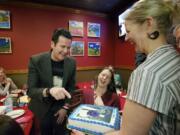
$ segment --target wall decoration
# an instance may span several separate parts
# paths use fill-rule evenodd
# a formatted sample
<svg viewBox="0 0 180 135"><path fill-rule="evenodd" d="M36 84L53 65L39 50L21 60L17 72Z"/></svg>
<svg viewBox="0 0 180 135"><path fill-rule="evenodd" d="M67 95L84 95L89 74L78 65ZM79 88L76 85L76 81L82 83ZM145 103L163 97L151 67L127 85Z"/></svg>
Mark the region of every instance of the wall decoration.
<svg viewBox="0 0 180 135"><path fill-rule="evenodd" d="M11 44L11 39L8 37L0 37L0 53L12 53Z"/></svg>
<svg viewBox="0 0 180 135"><path fill-rule="evenodd" d="M100 42L88 42L88 56L100 56L101 51L101 47Z"/></svg>
<svg viewBox="0 0 180 135"><path fill-rule="evenodd" d="M96 23L92 23L88 22L87 30L88 34L88 37L100 37L100 24Z"/></svg>
<svg viewBox="0 0 180 135"><path fill-rule="evenodd" d="M82 41L72 41L70 52L70 55L73 56L84 56L84 42Z"/></svg>
<svg viewBox="0 0 180 135"><path fill-rule="evenodd" d="M84 31L83 26L83 22L78 21L74 21L70 20L69 23L69 31L71 32L72 36L81 36L81 38L84 34L83 29Z"/></svg>
<svg viewBox="0 0 180 135"><path fill-rule="evenodd" d="M10 11L2 10L0 10L0 29L10 29Z"/></svg>

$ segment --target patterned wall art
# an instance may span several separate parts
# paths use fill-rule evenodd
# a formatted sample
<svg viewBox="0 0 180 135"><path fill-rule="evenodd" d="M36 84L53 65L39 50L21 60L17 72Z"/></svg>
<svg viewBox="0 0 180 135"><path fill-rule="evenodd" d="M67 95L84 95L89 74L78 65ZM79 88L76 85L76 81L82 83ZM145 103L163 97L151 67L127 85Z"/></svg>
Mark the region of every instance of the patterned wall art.
<svg viewBox="0 0 180 135"><path fill-rule="evenodd" d="M100 42L88 42L88 56L100 56L101 52L101 46Z"/></svg>
<svg viewBox="0 0 180 135"><path fill-rule="evenodd" d="M75 21L71 20L69 22L69 31L71 32L72 36L78 36L83 37L84 33L84 29L83 26L84 28L83 22L79 21Z"/></svg>
<svg viewBox="0 0 180 135"><path fill-rule="evenodd" d="M101 25L97 23L91 23L89 21L87 27L88 37L100 37L100 27Z"/></svg>
<svg viewBox="0 0 180 135"><path fill-rule="evenodd" d="M70 52L70 55L73 56L84 56L84 42L82 41L72 41Z"/></svg>
<svg viewBox="0 0 180 135"><path fill-rule="evenodd" d="M2 10L0 10L0 29L10 29L10 11Z"/></svg>
<svg viewBox="0 0 180 135"><path fill-rule="evenodd" d="M0 53L12 53L11 45L11 41L10 37L0 37Z"/></svg>

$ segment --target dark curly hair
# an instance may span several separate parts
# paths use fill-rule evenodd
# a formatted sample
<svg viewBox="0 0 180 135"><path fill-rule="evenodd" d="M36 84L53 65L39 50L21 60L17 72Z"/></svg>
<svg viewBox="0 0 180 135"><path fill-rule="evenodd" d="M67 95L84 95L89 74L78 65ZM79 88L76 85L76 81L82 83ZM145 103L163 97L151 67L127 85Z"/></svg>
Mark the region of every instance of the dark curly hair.
<svg viewBox="0 0 180 135"><path fill-rule="evenodd" d="M59 36L62 36L69 39L72 39L71 33L67 30L66 29L58 28L59 29L55 29L52 36L51 40L56 44L58 41Z"/></svg>
<svg viewBox="0 0 180 135"><path fill-rule="evenodd" d="M107 89L108 91L116 93L116 90L114 76L114 70L112 66L108 66L108 67L103 68L100 73L104 70L109 70L111 74L111 79L109 80L111 80L107 87ZM94 80L94 87L96 90L98 83L98 76L96 76Z"/></svg>

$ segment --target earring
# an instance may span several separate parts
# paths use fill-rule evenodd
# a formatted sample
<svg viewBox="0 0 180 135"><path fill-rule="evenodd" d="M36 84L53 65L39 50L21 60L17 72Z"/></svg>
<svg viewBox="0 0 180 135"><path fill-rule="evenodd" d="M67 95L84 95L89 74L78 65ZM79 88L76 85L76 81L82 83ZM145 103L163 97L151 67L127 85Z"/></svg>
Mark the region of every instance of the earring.
<svg viewBox="0 0 180 135"><path fill-rule="evenodd" d="M149 36L147 37L153 40L157 39L159 36L159 32L157 31L155 31L149 34L150 33L146 34Z"/></svg>

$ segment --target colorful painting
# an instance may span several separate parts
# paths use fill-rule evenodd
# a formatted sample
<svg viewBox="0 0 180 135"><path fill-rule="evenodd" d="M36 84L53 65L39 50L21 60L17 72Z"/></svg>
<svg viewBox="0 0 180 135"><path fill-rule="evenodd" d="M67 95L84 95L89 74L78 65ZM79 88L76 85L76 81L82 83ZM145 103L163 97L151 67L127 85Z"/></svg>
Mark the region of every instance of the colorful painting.
<svg viewBox="0 0 180 135"><path fill-rule="evenodd" d="M0 37L0 53L12 53L11 46L11 39L8 37Z"/></svg>
<svg viewBox="0 0 180 135"><path fill-rule="evenodd" d="M83 26L83 22L77 21L69 21L69 31L71 32L72 36L81 36L81 38L84 34L83 29L84 31Z"/></svg>
<svg viewBox="0 0 180 135"><path fill-rule="evenodd" d="M100 56L101 49L100 42L89 42L88 45L88 56Z"/></svg>
<svg viewBox="0 0 180 135"><path fill-rule="evenodd" d="M10 29L10 11L0 10L0 29Z"/></svg>
<svg viewBox="0 0 180 135"><path fill-rule="evenodd" d="M84 56L84 42L82 41L72 41L70 52L70 55L73 56Z"/></svg>
<svg viewBox="0 0 180 135"><path fill-rule="evenodd" d="M113 110L108 108L104 108L96 106L90 106L92 107L87 107L81 108L80 112L78 113L77 114L77 118L85 120L89 119L87 120L91 121L100 122L110 123L111 121L111 119L113 114Z"/></svg>
<svg viewBox="0 0 180 135"><path fill-rule="evenodd" d="M88 33L88 37L100 37L100 24L96 23L89 23L88 21L88 28L87 29Z"/></svg>

